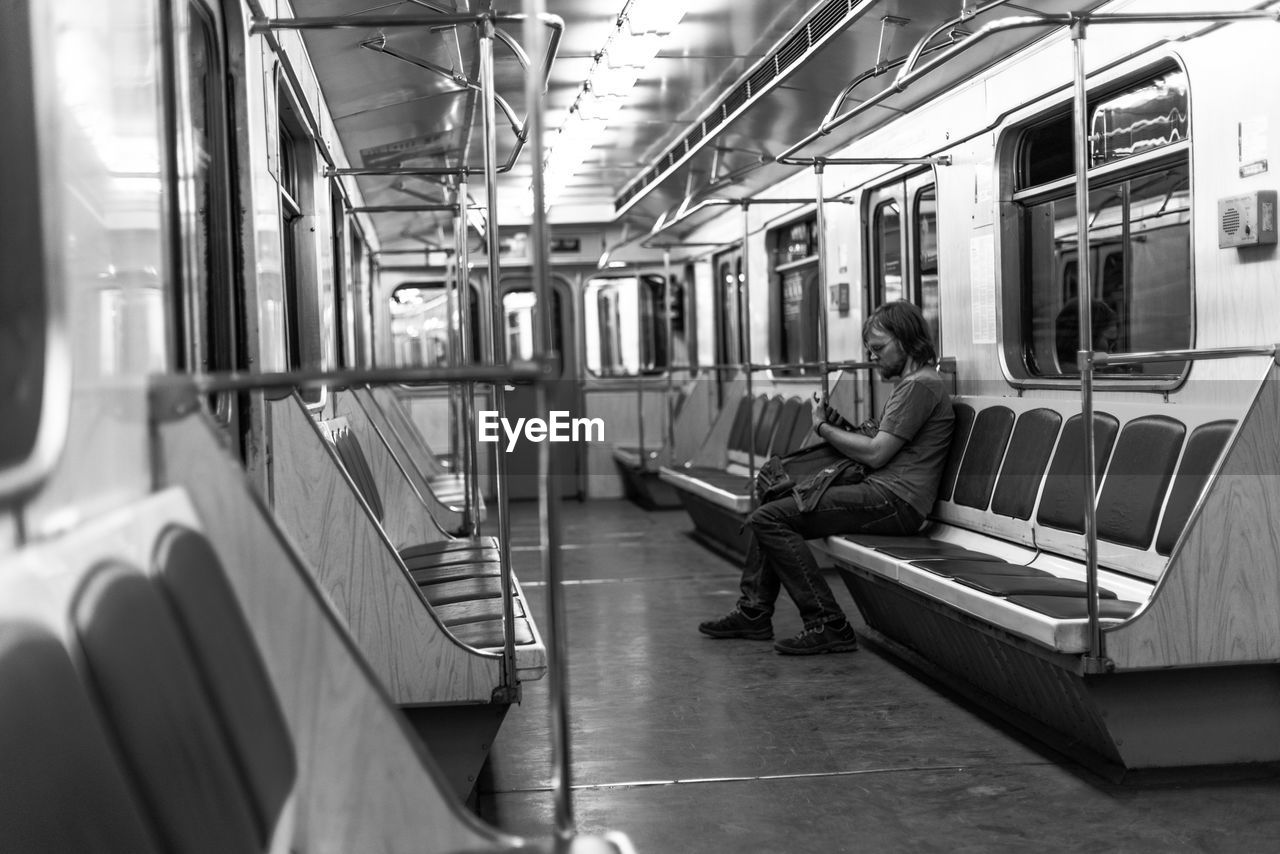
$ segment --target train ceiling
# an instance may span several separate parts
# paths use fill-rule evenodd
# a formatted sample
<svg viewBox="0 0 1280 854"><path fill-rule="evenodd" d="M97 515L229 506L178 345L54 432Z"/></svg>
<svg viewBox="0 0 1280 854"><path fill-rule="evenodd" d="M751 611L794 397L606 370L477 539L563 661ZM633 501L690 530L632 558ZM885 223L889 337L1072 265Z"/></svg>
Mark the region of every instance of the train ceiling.
<svg viewBox="0 0 1280 854"><path fill-rule="evenodd" d="M686 0L682 16L574 177L558 181L552 222L630 222L637 234L679 207L689 197L746 198L803 167L773 162L773 158L814 132L836 97L856 76L906 55L921 38L961 15L963 0ZM479 41L475 27L369 27L304 32L314 68L349 160L355 167L483 166ZM551 148L603 44L616 26L626 0L546 0L546 9L566 23L547 82L546 140ZM990 37L902 92L795 153L802 158L830 154L908 107L967 78L1051 30L1032 27ZM482 5L460 0L293 0L297 16L425 16L484 11L521 13L517 0ZM520 146L513 128L525 118L524 69L517 52L498 38L494 52L496 90L511 111L497 110L497 160L505 166ZM453 246L449 214L393 211L372 214L383 250L417 249L440 242ZM967 19L943 30L932 43L962 38L999 18L1091 9L1102 3L1079 0L1028 0L1022 2L967 3ZM439 177L359 176L366 206L400 206L443 201L450 195ZM528 224L531 164L524 150L498 180L500 224ZM846 110L892 84L894 70L867 79L850 94ZM479 208L486 204L482 178L472 177L468 189ZM513 42L523 40L520 24L503 27ZM531 57L529 63L538 72L543 58ZM664 5L674 0L630 0Z"/></svg>

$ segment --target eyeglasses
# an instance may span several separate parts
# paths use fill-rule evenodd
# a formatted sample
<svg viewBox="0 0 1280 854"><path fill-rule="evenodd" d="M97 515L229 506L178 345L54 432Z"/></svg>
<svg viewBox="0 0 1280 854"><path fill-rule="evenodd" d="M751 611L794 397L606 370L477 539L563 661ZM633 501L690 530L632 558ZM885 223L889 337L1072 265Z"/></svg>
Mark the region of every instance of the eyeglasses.
<svg viewBox="0 0 1280 854"><path fill-rule="evenodd" d="M866 348L871 358L879 358L882 352L896 342L896 339L891 339L883 343L876 344L866 343Z"/></svg>

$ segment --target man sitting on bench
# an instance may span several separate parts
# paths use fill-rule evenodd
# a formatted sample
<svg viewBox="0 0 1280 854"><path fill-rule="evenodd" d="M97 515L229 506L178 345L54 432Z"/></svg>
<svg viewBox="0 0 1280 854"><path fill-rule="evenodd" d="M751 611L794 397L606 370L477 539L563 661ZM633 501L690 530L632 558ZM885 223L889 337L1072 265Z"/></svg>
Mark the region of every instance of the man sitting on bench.
<svg viewBox="0 0 1280 854"><path fill-rule="evenodd" d="M741 595L736 608L726 616L700 624L699 631L713 638L769 639L773 637L772 616L781 587L785 587L799 610L805 629L795 637L777 641L773 646L781 654L801 655L857 650L857 639L804 540L852 532L906 536L917 532L933 506L949 447L954 419L952 402L936 369L936 355L927 323L917 306L901 300L882 304L863 324L863 338L871 361L876 363L883 379L896 384L884 407L878 430L871 437L842 427L843 420L825 405L814 408L814 429L818 437L871 470L863 482L830 486L812 510L804 512L791 495L758 507L747 519L751 540L740 584Z"/></svg>

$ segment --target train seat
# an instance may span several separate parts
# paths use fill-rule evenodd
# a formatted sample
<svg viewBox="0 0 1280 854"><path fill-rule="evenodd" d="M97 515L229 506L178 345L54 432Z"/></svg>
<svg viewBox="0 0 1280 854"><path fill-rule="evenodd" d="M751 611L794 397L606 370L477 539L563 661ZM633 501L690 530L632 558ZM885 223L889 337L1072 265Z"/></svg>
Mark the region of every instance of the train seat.
<svg viewBox="0 0 1280 854"><path fill-rule="evenodd" d="M442 622L459 641L480 649L499 648L503 645L501 588L499 555L494 538L483 538L484 545L476 546L472 540L449 540L416 544L396 549L399 557L428 602L434 607L472 602L483 618L473 616L462 623L452 623L442 616ZM361 443L345 419L339 418L320 424L343 462L380 525L385 519L380 493ZM517 648L535 646L538 642L518 589L514 597L515 639ZM439 542L454 546L453 550L437 547Z"/></svg>
<svg viewBox="0 0 1280 854"><path fill-rule="evenodd" d="M565 846L500 834L464 812L424 744L416 739L358 657L325 602L295 561L264 574L261 567L235 568L236 582L272 575L270 617L250 620L228 568L200 527L198 514L184 490L172 488L129 504L68 534L5 556L0 574L0 753L6 760L0 786L0 851L258 852L382 850L576 852L580 854L631 854L631 844L619 834L577 838ZM343 728L358 745L356 759L341 766L333 740L319 736L322 729ZM369 808L386 801L400 805L379 816ZM479 636L491 629L479 623L469 630Z"/></svg>
<svg viewBox="0 0 1280 854"><path fill-rule="evenodd" d="M433 522L432 527L448 536L432 536L430 550L447 551L477 547L497 548L496 538L464 536L460 532L467 522L463 513L466 502L463 480L456 475L432 475L424 466L439 465L421 442L417 432L393 396L384 404L379 404L372 390L364 387L335 392L334 397L334 414L348 423L377 455L381 466L379 471L394 470L396 479L407 481L414 505L420 505ZM479 503L476 518L482 521L485 517L483 502L476 496ZM421 554L429 547L420 545Z"/></svg>
<svg viewBox="0 0 1280 854"><path fill-rule="evenodd" d="M797 397L783 401L778 397L770 399L762 395L755 402L756 419L753 426L740 417L726 449L726 463L723 467L703 466L664 467L661 472L664 479L686 493L697 495L732 512L744 515L752 510L752 468L758 469L761 464L772 456L781 456L799 449L811 426L811 405ZM740 405L739 414L749 409Z"/></svg>
<svg viewBox="0 0 1280 854"><path fill-rule="evenodd" d="M160 850L154 833L144 817L143 807L129 789L129 782L66 648L55 631L38 623L6 614L0 625L0 755L5 756L5 772L0 781L0 848L10 851L125 851L147 854Z"/></svg>
<svg viewBox="0 0 1280 854"><path fill-rule="evenodd" d="M351 630L402 704L425 708L451 703L489 703L504 683L505 639L501 632L483 631L476 624L500 625L509 609L511 616L514 678L523 681L539 679L546 673L546 651L517 578L512 575L507 599L494 540L449 539L438 527L385 444L347 393L335 397L335 408L350 414L317 423L295 395L271 401L273 448L272 488L275 514L309 560L316 578L335 598ZM442 668L439 677L421 666L425 655L458 660ZM444 678L451 667L463 678ZM356 432L357 424L366 428L363 437ZM469 675L483 669L484 677Z"/></svg>
<svg viewBox="0 0 1280 854"><path fill-rule="evenodd" d="M643 508L650 510L679 508L683 506L675 490L661 479L659 469L674 460L687 458L703 443L712 420L712 384L694 377L682 385L673 397L668 393L662 399L669 407L661 430L643 431L648 422L642 417L635 420L640 429L639 434L613 445L611 455L622 482L624 495ZM637 410L647 413L643 383Z"/></svg>
<svg viewBox="0 0 1280 854"><path fill-rule="evenodd" d="M383 437L395 456L402 459L406 474L417 480L420 489L429 492L455 514L461 512L466 502L466 480L462 475L444 465L426 443L406 412L400 400L391 389L383 386L366 386L349 389L349 394L355 399L363 414ZM486 517L486 508L481 497L477 496L479 503L476 512L480 521Z"/></svg>
<svg viewBox="0 0 1280 854"><path fill-rule="evenodd" d="M618 465L631 469L643 469L651 466L654 462L673 450L667 447L661 442L646 442L644 446L636 444L615 444L612 448L612 456ZM697 381L693 380L685 384L670 398L671 418L678 422L687 404L693 396Z"/></svg>
<svg viewBox="0 0 1280 854"><path fill-rule="evenodd" d="M361 442L344 417L320 423L322 430L335 449L338 457L374 517L381 526L387 527L389 515ZM414 562L416 568L424 571L432 566L471 562L492 563L498 559L497 540L488 536L477 540L466 538L449 538L442 535L439 539L408 545L397 544L397 551L403 560Z"/></svg>
<svg viewBox="0 0 1280 854"><path fill-rule="evenodd" d="M1084 465L1082 419L1071 407L1002 398L956 398L957 425L934 511L919 537L840 536L825 543L856 599L876 594L868 579L894 584L1060 653L1080 654L1088 648L1084 569L1082 469ZM1219 418L1220 411L1188 407L1164 407L1156 414L1138 404L1118 403L1094 414L1098 498L1096 503L1100 597L1108 604L1099 611L1105 626L1115 626L1137 614L1150 597L1236 422Z"/></svg>
<svg viewBox="0 0 1280 854"><path fill-rule="evenodd" d="M797 398L783 399L760 394L752 405L744 395L736 408L733 428L723 449L703 449L698 458L703 464L686 463L682 466L664 466L659 471L660 478L675 490L694 524L696 536L714 547L740 555L747 549L747 537L742 524L754 508L753 489L754 471L772 455L784 455L798 449L809 435L812 422L810 402Z"/></svg>

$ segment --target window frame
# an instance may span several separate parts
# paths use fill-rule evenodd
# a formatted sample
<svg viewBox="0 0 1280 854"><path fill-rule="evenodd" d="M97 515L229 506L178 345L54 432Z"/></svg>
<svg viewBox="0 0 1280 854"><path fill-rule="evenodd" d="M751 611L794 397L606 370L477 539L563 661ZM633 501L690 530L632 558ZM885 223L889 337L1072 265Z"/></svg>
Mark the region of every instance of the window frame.
<svg viewBox="0 0 1280 854"><path fill-rule="evenodd" d="M332 225L323 221L321 199L323 192L318 177L319 153L316 142L305 124L299 98L294 93L282 68L276 67L277 188L279 203L282 313L286 366L289 371L324 370L332 368L330 354L326 351L322 311L321 264L318 229ZM310 411L324 408L328 398L327 387L303 391L299 394Z"/></svg>
<svg viewBox="0 0 1280 854"><path fill-rule="evenodd" d="M27 320L39 326L41 353L23 352L33 360L40 358L40 376L32 379L39 388L29 439L24 444L23 455L0 467L0 507L11 507L41 486L56 467L65 447L69 427L72 385L72 348L69 340L66 283L54 275L61 236L49 233L44 207L53 203L39 192L41 177L26 166L43 156L39 130L50 127L54 110L50 101L36 97L35 79L38 62L32 36L31 20L34 3L19 1L6 21L19 35L7 43L12 49L0 61L0 67L9 75L5 81L14 97L5 127L0 130L0 177L12 198L36 201L0 233L0 273L14 273L13 282L27 282L30 290L24 297L21 289L10 284L0 296L0 306L6 310L0 328L13 324L15 328L28 329Z"/></svg>
<svg viewBox="0 0 1280 854"><path fill-rule="evenodd" d="M675 355L666 343L667 326L663 306L664 297L670 298L672 284L664 273L640 269L633 272L618 271L586 277L582 290L582 316L584 320L584 356L583 369L588 376L597 379L610 379L664 376L669 370L668 355ZM634 371L627 366L622 334L605 336L605 329L620 329L604 315L620 320L619 301L629 291L633 291L636 302L635 356L637 365ZM597 348L593 351L586 336L588 318L595 318ZM625 290L621 290L622 282L635 283ZM620 370L610 370L614 365Z"/></svg>
<svg viewBox="0 0 1280 854"><path fill-rule="evenodd" d="M182 20L174 50L179 143L176 155L182 161L174 180L175 210L180 220L172 234L177 242L176 308L175 329L179 339L173 350L174 369L188 372L232 371L242 366L245 351L242 294L236 237L238 229L234 190L235 147L231 132L235 119L232 113L232 93L228 88L226 33L219 11L211 0L173 0L174 11ZM192 99L195 83L189 49L199 21L205 48L214 65L206 71L204 95L204 137L209 143L204 181L207 194L202 208L195 177L202 159L197 152L197 106ZM229 392L205 397L213 421L230 431L238 417L236 396Z"/></svg>
<svg viewBox="0 0 1280 854"><path fill-rule="evenodd" d="M816 211L812 211L769 229L766 239L770 262L769 290L770 320L768 330L768 356L771 365L782 365L800 362L820 362L823 355L816 350L819 339L818 327L823 321L824 297L819 291L819 269L820 261ZM796 310L801 331L792 343L786 325L787 288L788 280L799 275L799 304ZM807 377L821 375L821 367L799 369L774 367L771 372L778 377ZM797 241L793 239L797 229L804 229L803 256L795 257ZM806 358L805 347L813 347L813 358ZM807 336L802 331L807 328L811 334Z"/></svg>
<svg viewBox="0 0 1280 854"><path fill-rule="evenodd" d="M1031 205L1067 196L1074 199L1075 173L1026 188L1018 188L1023 175L1022 146L1026 133L1070 113L1073 104L1069 88L1052 99L1045 99L1016 114L999 135L996 146L998 180L1003 189L999 203L996 253L999 363L1006 382L1013 388L1079 391L1082 383L1078 374L1040 376L1031 373L1026 354L1030 341L1026 336L1025 297L1021 283L1027 280L1027 265L1026 212ZM1162 75L1179 72L1187 81L1187 138L1171 144L1088 168L1090 194L1104 182L1132 179L1160 168L1161 164L1186 164L1190 215L1188 222L1188 349L1197 346L1196 222L1196 179L1192 146L1195 135L1194 95L1185 65L1177 55L1169 52L1134 69L1090 85L1086 98L1090 110L1117 95L1136 88ZM1185 384L1194 363L1188 359L1177 373L1158 376L1135 374L1095 374L1092 387L1096 390L1168 394Z"/></svg>

